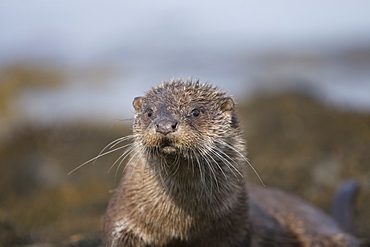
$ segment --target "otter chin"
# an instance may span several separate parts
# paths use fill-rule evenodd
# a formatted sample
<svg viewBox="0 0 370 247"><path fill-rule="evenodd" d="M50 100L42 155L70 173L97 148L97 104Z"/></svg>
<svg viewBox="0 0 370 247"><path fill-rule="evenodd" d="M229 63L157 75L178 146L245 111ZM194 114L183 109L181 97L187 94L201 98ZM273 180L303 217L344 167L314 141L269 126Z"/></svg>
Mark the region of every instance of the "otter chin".
<svg viewBox="0 0 370 247"><path fill-rule="evenodd" d="M133 102L135 113L133 128L132 142L124 154L128 159L121 181L110 200L104 220L103 235L103 245L107 247L120 246L210 246L218 247L267 246L285 247L326 246L361 246L361 241L355 237L342 231L333 219L296 197L278 190L246 183L246 170L250 164L246 156L246 147L233 98L218 88L208 83L203 84L197 81L179 79L164 82L148 91L144 96L135 98Z"/></svg>
<svg viewBox="0 0 370 247"><path fill-rule="evenodd" d="M164 146L166 147L162 147L161 151L166 154L175 154L176 152L176 148L172 146Z"/></svg>

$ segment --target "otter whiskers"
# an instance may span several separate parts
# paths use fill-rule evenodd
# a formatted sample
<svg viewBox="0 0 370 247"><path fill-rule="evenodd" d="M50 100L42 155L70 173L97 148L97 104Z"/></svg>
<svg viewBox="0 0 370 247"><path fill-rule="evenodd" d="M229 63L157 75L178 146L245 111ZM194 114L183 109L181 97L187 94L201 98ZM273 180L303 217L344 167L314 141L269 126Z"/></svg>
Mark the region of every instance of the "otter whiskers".
<svg viewBox="0 0 370 247"><path fill-rule="evenodd" d="M115 148L113 149L112 148L116 146L120 143L121 143L130 139L134 139L135 137L135 135L129 135L127 136L118 138L105 146L100 153L96 156L88 160L75 168L68 173L67 175L69 175L73 173L77 170L81 168L91 162L95 163L97 159L98 159L109 154L125 148L131 144L129 144ZM103 152L107 149L111 149L113 150L109 150L111 151Z"/></svg>
<svg viewBox="0 0 370 247"><path fill-rule="evenodd" d="M263 186L266 187L266 186L262 180L262 179L255 168L253 167L248 158L247 158L239 151L235 148L224 141L218 139L214 139L214 141L229 148L238 154L242 159L246 161L248 165L253 171L256 175Z"/></svg>

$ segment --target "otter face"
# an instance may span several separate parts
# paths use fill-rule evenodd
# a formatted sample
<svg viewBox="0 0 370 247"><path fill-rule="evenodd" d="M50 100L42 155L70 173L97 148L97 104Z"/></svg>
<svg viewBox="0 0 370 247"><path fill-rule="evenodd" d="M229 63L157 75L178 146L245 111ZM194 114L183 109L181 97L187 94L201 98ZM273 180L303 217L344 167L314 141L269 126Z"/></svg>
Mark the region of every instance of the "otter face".
<svg viewBox="0 0 370 247"><path fill-rule="evenodd" d="M145 97L138 97L134 99L133 104L135 111L134 133L137 137L137 141L144 147L148 149L154 149L165 154L175 154L187 152L196 148L202 147L206 147L214 145L214 139L222 139L230 129L234 127L235 118L233 120L234 101L216 88L208 84L200 85L197 81L196 83L179 81L171 81L151 90L146 93Z"/></svg>

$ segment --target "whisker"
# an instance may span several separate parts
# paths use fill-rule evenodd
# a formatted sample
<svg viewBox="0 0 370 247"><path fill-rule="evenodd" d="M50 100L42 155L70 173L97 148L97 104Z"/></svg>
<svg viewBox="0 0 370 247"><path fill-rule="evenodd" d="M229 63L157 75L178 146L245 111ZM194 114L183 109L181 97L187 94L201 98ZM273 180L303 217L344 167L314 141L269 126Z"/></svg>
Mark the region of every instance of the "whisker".
<svg viewBox="0 0 370 247"><path fill-rule="evenodd" d="M197 152L196 154L195 150L192 150L193 153L197 164L200 176L200 180L202 184L206 184L207 179L206 178L207 174L208 174L205 169L206 167L204 166L199 158L199 156L205 160L206 160L207 163L207 158L205 153ZM208 186L201 186L202 191L200 192L206 196L208 196L211 194L212 190L211 189L210 191ZM211 165L207 165L211 168L209 169L213 169ZM208 162L210 162L209 159ZM215 178L213 179L218 179L216 178ZM212 178L211 182L213 180ZM212 184L211 185L212 187Z"/></svg>
<svg viewBox="0 0 370 247"><path fill-rule="evenodd" d="M172 176L176 176L175 175L180 167L180 158L177 158L180 156L177 156L174 162L174 164L176 167L175 171L173 172Z"/></svg>
<svg viewBox="0 0 370 247"><path fill-rule="evenodd" d="M136 157L136 161L134 166L132 170L129 178L128 179L130 182L133 173L136 168L137 164L137 162L139 158L137 155L142 152L144 148L141 148L135 152L127 163L125 167L122 172L123 173L124 173L127 167L128 167L135 157ZM115 177L115 182L117 177L118 171L119 169L122 164L123 160L122 159L118 166L116 170ZM134 150L133 148L132 151Z"/></svg>
<svg viewBox="0 0 370 247"><path fill-rule="evenodd" d="M108 174L115 165L118 161L122 159L121 163L133 150L135 145L133 143L129 143L131 144L128 144L122 147L124 147L131 146L125 150L117 159L110 167L107 172Z"/></svg>
<svg viewBox="0 0 370 247"><path fill-rule="evenodd" d="M215 164L216 164L223 174L226 180L227 180L227 177L220 166L219 165L213 158L212 155L207 156L207 155L205 152L204 154L200 153L200 154L206 162L211 171L213 179L214 180L216 185L217 191L219 191L219 182L216 175L215 169L212 164L208 157L210 157ZM212 181L211 184L211 189L212 187L213 185ZM212 192L213 191L212 189L210 191Z"/></svg>
<svg viewBox="0 0 370 247"><path fill-rule="evenodd" d="M131 118L126 118L128 119L117 119L110 125L109 129L112 129L114 125L115 125L120 122L127 121L132 121L135 119Z"/></svg>
<svg viewBox="0 0 370 247"><path fill-rule="evenodd" d="M236 175L233 170L235 171L242 177L244 177L242 173L241 173L237 167L238 166L240 165L232 158L221 149L216 146L214 146L214 151L215 155L217 155L232 172L234 175L234 176L238 177ZM234 166L231 162L235 163L235 165ZM234 170L230 169L233 168L233 169ZM236 164L237 166L235 166Z"/></svg>
<svg viewBox="0 0 370 247"><path fill-rule="evenodd" d="M122 149L126 147L126 145L124 146L122 146L106 152L98 155L95 157L83 163L75 168L66 175L68 175L72 174L72 173L89 163L93 161L95 161L100 158L106 155L114 152L118 150Z"/></svg>
<svg viewBox="0 0 370 247"><path fill-rule="evenodd" d="M164 188L165 186L165 181L162 176L162 171L166 169L167 164L162 164L166 162L165 161L161 159L160 158L160 163L159 174L160 180Z"/></svg>
<svg viewBox="0 0 370 247"><path fill-rule="evenodd" d="M194 158L191 152L187 153L189 154L188 164L190 160L191 163L193 178L195 175L195 171L194 162Z"/></svg>
<svg viewBox="0 0 370 247"><path fill-rule="evenodd" d="M131 139L135 137L134 135L129 135L127 136L118 138L115 140L111 142L103 148L100 152L97 157L103 153L107 148L111 149L120 143L125 141L129 139ZM95 159L94 163L96 161Z"/></svg>
<svg viewBox="0 0 370 247"><path fill-rule="evenodd" d="M229 144L223 141L216 139L212 139L216 142L229 148L234 151L241 157L246 161L249 166L253 171L256 175L263 186L266 187L266 186L259 175L256 170L252 165L248 159L241 153L235 148Z"/></svg>
<svg viewBox="0 0 370 247"><path fill-rule="evenodd" d="M113 148L120 143L126 141L130 139L135 139L133 138L137 137L137 135L128 135L128 136L120 138L122 140L120 140L113 145L108 148L111 149Z"/></svg>
<svg viewBox="0 0 370 247"><path fill-rule="evenodd" d="M204 182L204 177L202 171L202 165L201 167L200 162L198 156L195 152L194 150L191 151L194 153L194 157L196 158L198 168L199 168L200 175L202 183Z"/></svg>
<svg viewBox="0 0 370 247"><path fill-rule="evenodd" d="M230 167L231 165L234 169L238 170L230 164L230 162L223 157L213 148L208 151L210 152L216 156L226 165L236 178L237 178L236 174L235 173ZM225 178L227 179L227 177L223 170L216 160L211 156L212 160L214 161L222 172ZM239 170L238 172L240 173Z"/></svg>

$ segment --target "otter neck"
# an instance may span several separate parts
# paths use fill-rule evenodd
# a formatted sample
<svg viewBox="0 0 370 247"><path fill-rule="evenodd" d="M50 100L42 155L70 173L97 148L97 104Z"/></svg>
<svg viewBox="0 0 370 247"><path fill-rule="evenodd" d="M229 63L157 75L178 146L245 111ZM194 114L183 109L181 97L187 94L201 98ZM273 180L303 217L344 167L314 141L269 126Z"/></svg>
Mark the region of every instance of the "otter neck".
<svg viewBox="0 0 370 247"><path fill-rule="evenodd" d="M242 238L249 242L248 227L237 227L248 223L248 214L247 196L243 180L230 177L227 183L221 171L215 175L218 179L218 185L213 181L209 171L205 171L201 176L198 166L209 165L201 162L196 164L180 156L174 157L154 157L144 152L139 152L136 163L128 166L125 172L120 188L121 193L116 195L125 197L120 200L130 214L136 214L132 218L133 230L138 228L146 230L142 234L148 243L155 243L159 238L163 246L176 239L183 241L190 239L199 241L204 231L216 236L221 240L224 236L219 233L227 233L225 237L236 239L242 231ZM225 231L223 224L235 227L235 236ZM172 227L168 228L158 227L158 222ZM155 221L150 218L145 215L155 215ZM234 214L240 210L240 214ZM204 242L201 246L207 246ZM213 226L211 223L217 222Z"/></svg>
<svg viewBox="0 0 370 247"><path fill-rule="evenodd" d="M199 159L195 162L193 157L188 157L181 155L163 155L159 156L146 156L144 166L147 171L146 174L156 181L160 191L163 191L170 196L175 204L189 206L193 211L195 206L200 209L206 209L210 206L215 207L216 205L223 209L227 205L233 204L238 197L236 195L240 192L244 191L244 182L242 177L229 169L221 165L217 166L209 161ZM222 162L214 158L214 161L220 164Z"/></svg>

